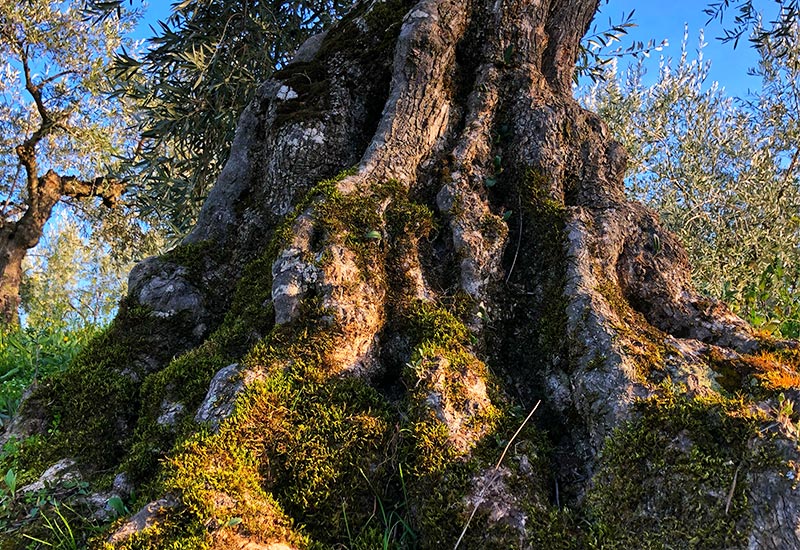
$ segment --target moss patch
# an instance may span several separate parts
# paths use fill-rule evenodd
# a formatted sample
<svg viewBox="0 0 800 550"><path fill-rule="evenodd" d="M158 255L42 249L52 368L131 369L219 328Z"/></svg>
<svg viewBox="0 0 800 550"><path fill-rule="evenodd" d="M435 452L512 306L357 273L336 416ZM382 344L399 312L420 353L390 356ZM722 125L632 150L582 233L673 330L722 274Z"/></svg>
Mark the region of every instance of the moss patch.
<svg viewBox="0 0 800 550"><path fill-rule="evenodd" d="M219 433L190 436L172 455L162 478L162 490L179 496L184 506L156 528L137 536L124 549L207 547L221 537L267 541L283 537L302 548L330 548L340 543L350 548L372 548L387 541L399 548L430 547L440 541L454 542L461 527L452 518L466 519L464 496L470 489L473 475L495 462L505 442L494 437L494 433L512 433L520 417L508 409L489 406L471 429L486 431L468 453L454 445L446 425L433 417L423 403L424 393L411 392L403 403L392 405L364 380L331 375L329 358L342 334L313 300L307 303L301 322L275 328L242 359L247 369L263 373L263 380L252 384L240 395L234 415L224 422ZM469 353L470 332L454 316L432 304L419 302L410 307L404 325L413 336L417 362L435 355L447 356L453 369L476 371L496 391L487 368ZM518 540L519 534L507 525L492 526L485 512L479 512L467 541L481 541ZM532 427L517 441L530 463L539 464L538 443ZM541 491L541 475L522 474L514 461L515 487L525 482L536 492ZM459 404L459 386L447 388L447 398ZM408 366L408 385L421 373ZM288 517L302 521L295 525Z"/></svg>
<svg viewBox="0 0 800 550"><path fill-rule="evenodd" d="M666 334L649 324L642 314L632 308L621 292L618 286L609 282L600 284L596 289L606 300L619 320L611 325L621 340L622 352L633 361L641 382L645 383L650 381L653 373L664 369L664 359L667 352L665 345Z"/></svg>
<svg viewBox="0 0 800 550"><path fill-rule="evenodd" d="M180 496L187 508L167 525L138 537L131 548L195 540L203 525L215 525L214 538L229 532L228 516L241 519L232 531L253 534L263 531L269 535L273 521L295 533L282 509L304 520L302 531L325 543L359 539L378 527L372 511L376 500L395 502L398 491L396 463L388 457L397 429L388 419L385 401L362 380L331 378L327 357L340 334L313 299L306 304L303 324L275 327L263 341L254 327L272 327L273 311L263 306L271 295L271 265L278 252L291 242L293 221L310 207L322 237L356 251L362 269L380 273L388 242L406 238L394 235L428 227L429 212L407 200L396 183L377 185L367 197L344 195L337 191L336 184L352 170L319 184L305 196L275 234L264 255L247 267L225 322L204 345L173 361L166 369L146 380L143 391L145 405L137 431L137 439L126 467L140 478L158 471L157 463L178 440L168 467L146 493L150 499L168 490ZM265 379L250 386L237 400L237 410L216 435L190 436L197 429L189 417L174 427L157 426L160 405L165 399L184 404L187 411L194 411L202 400L211 377L220 368L244 354L243 368L264 374ZM258 508L270 511L265 518L236 504L219 507L230 499L240 504L239 491ZM247 479L247 487L231 484L225 473L216 470L217 463ZM297 534L292 540L309 542L306 535ZM379 231L380 240L368 234ZM280 528L275 536L289 533Z"/></svg>
<svg viewBox="0 0 800 550"><path fill-rule="evenodd" d="M22 414L36 418L44 414L49 419L49 428L42 438L36 438L36 454L40 457L38 468L26 463L29 444L25 443L20 454L22 463L31 470L41 470L65 456L75 457L94 470L101 470L114 464L125 453L139 404L139 381L146 376L148 366L135 360L139 355L152 354L158 357L159 349L153 342L153 334L170 330L180 333L180 327L188 328L188 324L177 318L161 319L151 316L148 309L123 303L117 317L107 330L91 342L66 371L41 384L26 404Z"/></svg>
<svg viewBox="0 0 800 550"><path fill-rule="evenodd" d="M164 263L171 263L183 267L187 270L187 280L201 287L202 279L203 275L206 271L206 260L210 257L214 255L216 249L214 245L211 241L200 241L202 242L187 244L181 244L159 257Z"/></svg>
<svg viewBox="0 0 800 550"><path fill-rule="evenodd" d="M393 429L380 396L364 382L353 378L330 378L326 357L335 347L337 329L319 320L323 312L308 313L304 324L276 327L269 336L253 348L243 360L245 368L263 372L266 378L249 386L238 400L235 413L223 423L218 434L199 434L188 439L169 460L162 488L179 496L185 508L168 532L191 536L203 526L211 526L215 536L231 528L241 536L258 540L287 540L306 548L310 540L295 529L283 510L303 519L302 531L312 534L316 540L331 543L346 541L346 519L356 526L366 524L377 488L383 488L390 463L386 455Z"/></svg>
<svg viewBox="0 0 800 550"><path fill-rule="evenodd" d="M521 381L519 386L530 388L539 385L530 383L531 376L540 377L555 365L569 371L568 359L573 351L565 337L567 333L567 300L564 294L566 279L566 237L565 228L567 212L563 204L549 196L550 183L548 177L532 167L521 174L518 180L509 180L510 176L503 176L498 180L497 193L505 192L511 196L504 201L510 204L518 203L521 209L509 218L510 244L507 248L504 263L511 272L507 285L497 291L501 306L505 310L503 323L489 323L488 335L493 364L500 365L504 372ZM532 402L543 395L535 394L524 396ZM516 254L518 242L526 250L525 254Z"/></svg>
<svg viewBox="0 0 800 550"><path fill-rule="evenodd" d="M201 346L175 359L163 370L149 377L142 386L141 412L132 447L124 466L136 481L144 483L153 482L159 469L159 461L165 458L176 442L181 441L197 428L192 417L206 395L211 378L222 368L239 360L272 329L274 322L274 311L270 305L272 281L272 265L279 252L290 241L292 224L312 203L337 195L335 191L337 182L352 174L354 170L347 170L328 180L320 182L301 199L290 216L275 231L264 253L246 266L238 283L223 323ZM181 404L185 413L176 426L162 426L157 423L164 402ZM177 254L174 261L182 265L186 262L194 262L198 251L190 246L191 250L176 249L172 254ZM143 499L154 498L161 487L158 483L142 494Z"/></svg>
<svg viewBox="0 0 800 550"><path fill-rule="evenodd" d="M607 441L601 456L594 486L589 496L589 515L595 519L592 535L601 548L725 548L746 546L750 516L747 494L747 474L776 465L759 430L759 418L741 401L715 395L690 399L684 397L685 389L667 386L659 394L638 403L639 418L616 431Z"/></svg>
<svg viewBox="0 0 800 550"><path fill-rule="evenodd" d="M707 364L717 375L716 380L724 390L731 394L748 394L757 399L775 397L782 392L800 388L800 351L792 348L781 348L767 345L760 351L752 354L726 356L712 347L706 355Z"/></svg>
<svg viewBox="0 0 800 550"><path fill-rule="evenodd" d="M412 337L414 349L412 359L402 374L407 389L408 438L405 444L408 498L414 511L414 524L418 532L421 547L428 548L454 544L468 518L467 495L475 493L475 476L486 475L502 453L506 440L516 429L524 417L521 411L512 409L487 366L474 355L470 348L472 336L466 326L449 312L432 303L417 301L411 303L406 312L404 332ZM532 517L533 510L543 501L547 455L542 437L533 426L527 426L518 439L504 466L510 468L510 479L504 480L518 494L528 494L530 507L518 511ZM520 532L506 521L490 521L488 505L478 509L462 544L467 548L515 546L520 538ZM453 416L464 420L454 434L452 424ZM478 397L481 393L490 399L482 402ZM477 385L482 390L476 394L471 386ZM526 466L520 470L521 460ZM442 410L448 420L442 418Z"/></svg>

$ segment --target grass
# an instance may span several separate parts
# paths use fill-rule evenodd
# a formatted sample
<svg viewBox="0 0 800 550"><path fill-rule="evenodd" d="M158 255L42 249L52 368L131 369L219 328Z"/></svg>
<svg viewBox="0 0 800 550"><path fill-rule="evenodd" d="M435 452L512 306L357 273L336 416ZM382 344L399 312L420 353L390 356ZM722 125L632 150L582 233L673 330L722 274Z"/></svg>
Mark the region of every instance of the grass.
<svg viewBox="0 0 800 550"><path fill-rule="evenodd" d="M61 328L42 328L32 327L7 329L0 331L0 427L5 426L16 413L23 393L32 383L49 377L64 370L83 347L99 331L97 327L91 326L73 330Z"/></svg>
<svg viewBox="0 0 800 550"><path fill-rule="evenodd" d="M50 540L48 541L26 534L22 535L27 539L42 544L47 547L59 550L78 550L81 544L76 536L68 519L57 504L53 509L54 517L48 517L45 513L41 513L45 526L51 532ZM64 507L69 508L65 504Z"/></svg>

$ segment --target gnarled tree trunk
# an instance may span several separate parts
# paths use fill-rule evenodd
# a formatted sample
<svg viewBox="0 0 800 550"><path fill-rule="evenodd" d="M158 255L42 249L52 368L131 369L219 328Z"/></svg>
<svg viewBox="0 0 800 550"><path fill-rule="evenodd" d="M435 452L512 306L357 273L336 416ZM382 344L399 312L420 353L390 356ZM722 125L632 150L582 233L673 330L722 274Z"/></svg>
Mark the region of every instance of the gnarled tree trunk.
<svg viewBox="0 0 800 550"><path fill-rule="evenodd" d="M314 548L376 548L388 541L397 548L584 548L603 547L792 548L800 545L800 496L794 486L799 456L791 401L796 395L800 354L793 344L760 338L742 321L692 289L685 253L652 212L624 198L625 154L596 115L581 109L570 93L579 41L596 11L597 1L391 0L359 2L337 27L305 44L294 62L265 84L241 121L231 157L186 244L133 270L128 300L113 327L62 377L41 386L27 402L13 433L24 435L58 418L58 433L47 440L45 457L75 456L89 480L99 472L121 472L113 492L133 482L152 502L105 540L109 547Z"/></svg>

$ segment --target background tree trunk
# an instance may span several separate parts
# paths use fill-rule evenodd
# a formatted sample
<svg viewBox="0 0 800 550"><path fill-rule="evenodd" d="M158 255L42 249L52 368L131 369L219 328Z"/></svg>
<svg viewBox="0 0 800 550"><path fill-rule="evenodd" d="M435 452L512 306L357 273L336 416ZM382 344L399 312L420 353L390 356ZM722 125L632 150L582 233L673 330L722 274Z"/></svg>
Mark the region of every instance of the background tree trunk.
<svg viewBox="0 0 800 550"><path fill-rule="evenodd" d="M698 296L690 285L686 255L651 212L623 197L624 152L595 115L581 109L571 96L572 73L581 38L596 10L598 2L392 0L360 3L328 35L309 40L292 63L264 85L241 121L230 159L184 246L134 269L127 301L114 325L63 377L42 385L26 403L17 435L59 418L59 434L47 440L48 457L77 456L87 475L118 470L152 502L107 540L117 548L164 547L169 543L231 548L379 547L386 538L398 547L527 548L639 547L790 548L800 544L800 497L793 485L797 470L796 418L784 398L796 397L799 354L795 344L760 338L722 305Z"/></svg>
<svg viewBox="0 0 800 550"><path fill-rule="evenodd" d="M19 296L22 273L22 260L27 249L14 248L12 239L8 238L2 241L10 244L0 251L0 313L4 325L13 325L18 323L18 310L20 302Z"/></svg>
<svg viewBox="0 0 800 550"><path fill-rule="evenodd" d="M27 252L38 244L44 232L44 227L51 216L54 206L64 197L70 197L74 199L99 197L108 208L115 206L125 189L125 185L121 182L100 177L90 181L84 181L72 176L62 176L50 170L40 177L37 172L38 168L34 149L40 138L35 136L18 149L20 160L26 171L27 187L28 192L23 213L17 220L7 219L0 222L0 324L7 326L17 325L19 321L20 289L23 272L22 264Z"/></svg>

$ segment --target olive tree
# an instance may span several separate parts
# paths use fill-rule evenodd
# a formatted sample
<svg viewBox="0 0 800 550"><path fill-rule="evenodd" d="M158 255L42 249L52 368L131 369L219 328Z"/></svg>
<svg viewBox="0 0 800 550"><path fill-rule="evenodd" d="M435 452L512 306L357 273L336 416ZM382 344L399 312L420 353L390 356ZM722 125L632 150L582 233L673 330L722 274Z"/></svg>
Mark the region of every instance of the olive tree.
<svg viewBox="0 0 800 550"><path fill-rule="evenodd" d="M124 12L121 18L94 24L81 17L82 2L53 2L45 0L33 0L22 2L5 2L0 5L0 160L0 190L3 196L0 208L0 322L13 325L17 321L23 260L28 251L37 245L56 205L62 202L77 205L79 201L100 200L107 207L115 207L124 191L124 182L106 176L105 166L121 153L128 138L123 104L108 98L109 89L105 69L114 53L122 44L122 37L134 20L135 13Z"/></svg>
<svg viewBox="0 0 800 550"><path fill-rule="evenodd" d="M755 70L762 78L762 91L743 100L730 97L718 84L707 81L710 62L702 57L702 35L697 58L690 59L685 38L679 60L661 60L657 82L651 86L643 85L644 67L642 62L593 86L582 99L588 107L597 111L608 123L615 137L626 146L630 159L625 183L630 196L657 209L664 224L680 238L692 261L694 281L703 293L726 301L754 325L792 337L800 335L800 299L797 292L800 281L800 250L796 245L800 236L800 168L797 157L800 130L798 82L798 43L795 32L794 46L780 55L766 44L760 47L761 61Z"/></svg>
<svg viewBox="0 0 800 550"><path fill-rule="evenodd" d="M314 548L790 548L800 546L800 495L795 488L800 460L794 402L800 376L797 344L766 337L691 285L688 255L654 212L624 196L628 154L598 115L581 107L572 95L573 77L581 41L598 9L598 1L362 0L324 35L310 38L290 61L259 87L239 122L227 161L183 244L134 268L125 302L112 326L63 374L37 386L4 436L22 441L7 461L26 479L37 479L50 464L76 468L88 481L90 496L74 495L71 505L89 507L114 495L139 510L96 542L103 548L309 549ZM46 524L23 511L14 527L41 539Z"/></svg>

